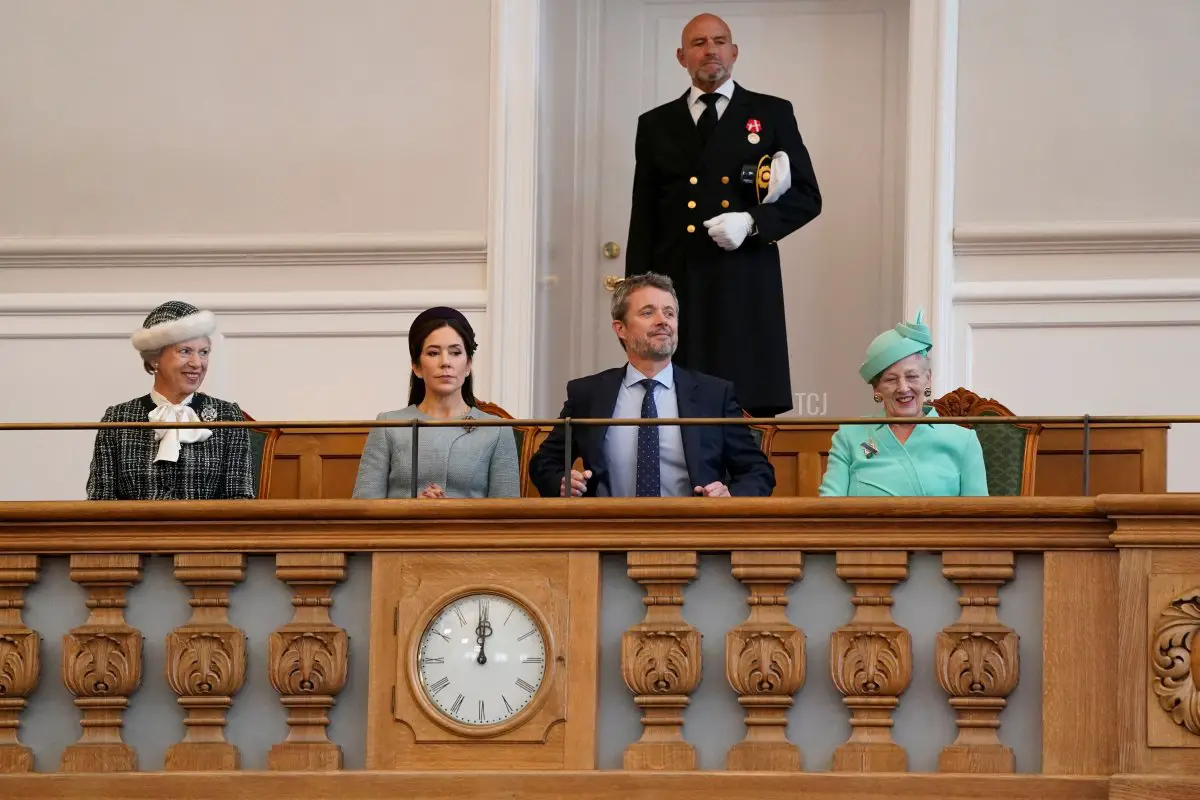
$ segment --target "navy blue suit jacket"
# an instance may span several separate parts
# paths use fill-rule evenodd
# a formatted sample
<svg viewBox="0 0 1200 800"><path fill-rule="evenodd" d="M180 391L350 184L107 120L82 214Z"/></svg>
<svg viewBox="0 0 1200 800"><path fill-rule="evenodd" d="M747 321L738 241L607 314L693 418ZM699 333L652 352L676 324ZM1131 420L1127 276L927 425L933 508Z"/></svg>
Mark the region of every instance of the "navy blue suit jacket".
<svg viewBox="0 0 1200 800"><path fill-rule="evenodd" d="M715 481L724 482L733 496L769 496L775 485L774 469L757 445L747 426L694 426L680 426L684 453L691 486L704 486ZM675 365L674 376L680 418L741 418L744 414L735 397L733 383L712 376L685 370ZM570 381L560 418L611 418L626 369L622 366ZM558 497L563 476L566 443L564 426L557 426L530 461L530 476L542 497ZM598 487L607 486L610 474L604 451L604 442L608 427L571 427L571 457L581 456L585 470L592 470L585 496L596 496Z"/></svg>

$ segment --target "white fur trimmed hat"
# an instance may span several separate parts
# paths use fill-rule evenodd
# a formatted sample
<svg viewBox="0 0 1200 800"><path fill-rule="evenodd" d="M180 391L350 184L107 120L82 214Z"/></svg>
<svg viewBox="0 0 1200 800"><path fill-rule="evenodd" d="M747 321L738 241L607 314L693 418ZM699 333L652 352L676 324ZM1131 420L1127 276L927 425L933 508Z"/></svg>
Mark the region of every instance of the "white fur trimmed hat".
<svg viewBox="0 0 1200 800"><path fill-rule="evenodd" d="M132 346L140 352L154 351L170 345L196 338L211 335L216 329L216 319L211 311L202 311L187 303L180 301L169 301L152 310L144 321L141 329L134 332L131 337Z"/></svg>

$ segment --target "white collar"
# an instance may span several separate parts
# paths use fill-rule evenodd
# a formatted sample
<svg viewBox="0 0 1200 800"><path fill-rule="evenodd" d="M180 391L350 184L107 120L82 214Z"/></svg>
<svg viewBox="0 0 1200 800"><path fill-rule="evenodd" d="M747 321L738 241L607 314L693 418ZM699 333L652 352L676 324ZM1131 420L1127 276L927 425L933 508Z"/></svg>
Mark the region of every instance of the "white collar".
<svg viewBox="0 0 1200 800"><path fill-rule="evenodd" d="M155 390L151 388L150 397L156 407L161 407L166 406L170 407L183 406L190 406L191 402L194 397L194 393L190 394L178 403L172 403L166 398Z"/></svg>
<svg viewBox="0 0 1200 800"><path fill-rule="evenodd" d="M667 389L672 389L674 384L673 363L667 363L669 364L652 379L656 381ZM626 388L630 388L647 377L632 365L627 363L627 367L625 377L624 384Z"/></svg>
<svg viewBox="0 0 1200 800"><path fill-rule="evenodd" d="M721 95L728 100L732 100L735 84L731 76L719 87L714 92ZM689 107L701 101L700 98L706 93L694 85L690 87L688 102Z"/></svg>
<svg viewBox="0 0 1200 800"><path fill-rule="evenodd" d="M212 436L212 429L172 429L154 429L154 436L159 445L153 461L161 461L178 462L182 444L204 442ZM163 395L152 389L150 396L156 408L148 413L148 420L154 422L200 422L199 417L190 405L195 393L189 395L178 404L172 404Z"/></svg>

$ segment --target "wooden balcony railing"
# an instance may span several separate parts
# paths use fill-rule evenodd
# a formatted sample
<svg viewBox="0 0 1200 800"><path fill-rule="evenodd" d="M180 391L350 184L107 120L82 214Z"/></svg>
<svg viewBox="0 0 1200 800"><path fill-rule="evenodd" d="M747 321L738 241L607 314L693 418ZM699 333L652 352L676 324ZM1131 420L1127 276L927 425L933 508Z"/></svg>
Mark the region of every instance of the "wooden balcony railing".
<svg viewBox="0 0 1200 800"><path fill-rule="evenodd" d="M0 503L0 774L0 797L608 797L649 797L1174 798L1200 795L1200 693L1195 678L1200 651L1200 497L1187 495L1100 496L1096 498L362 501ZM457 684L429 667L486 648L493 659ZM483 610L490 601L523 621L520 635ZM507 680L493 707L491 675ZM458 698L437 695L442 676Z"/></svg>

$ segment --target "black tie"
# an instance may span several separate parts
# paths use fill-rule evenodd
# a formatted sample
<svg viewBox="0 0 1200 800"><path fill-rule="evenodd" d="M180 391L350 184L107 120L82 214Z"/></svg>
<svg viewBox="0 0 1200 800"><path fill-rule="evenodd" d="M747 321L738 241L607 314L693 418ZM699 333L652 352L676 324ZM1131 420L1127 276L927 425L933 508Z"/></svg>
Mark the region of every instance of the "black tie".
<svg viewBox="0 0 1200 800"><path fill-rule="evenodd" d="M697 129L700 136L702 147L706 146L718 121L716 104L721 95L717 93L705 93L699 98L705 103L706 107L700 116L697 123Z"/></svg>
<svg viewBox="0 0 1200 800"><path fill-rule="evenodd" d="M635 495L639 497L661 497L661 463L659 445L659 426L638 426L636 466L636 484ZM642 419L658 419L657 410L654 395L655 388L660 385L656 380L648 378L638 382L646 389L641 411Z"/></svg>

